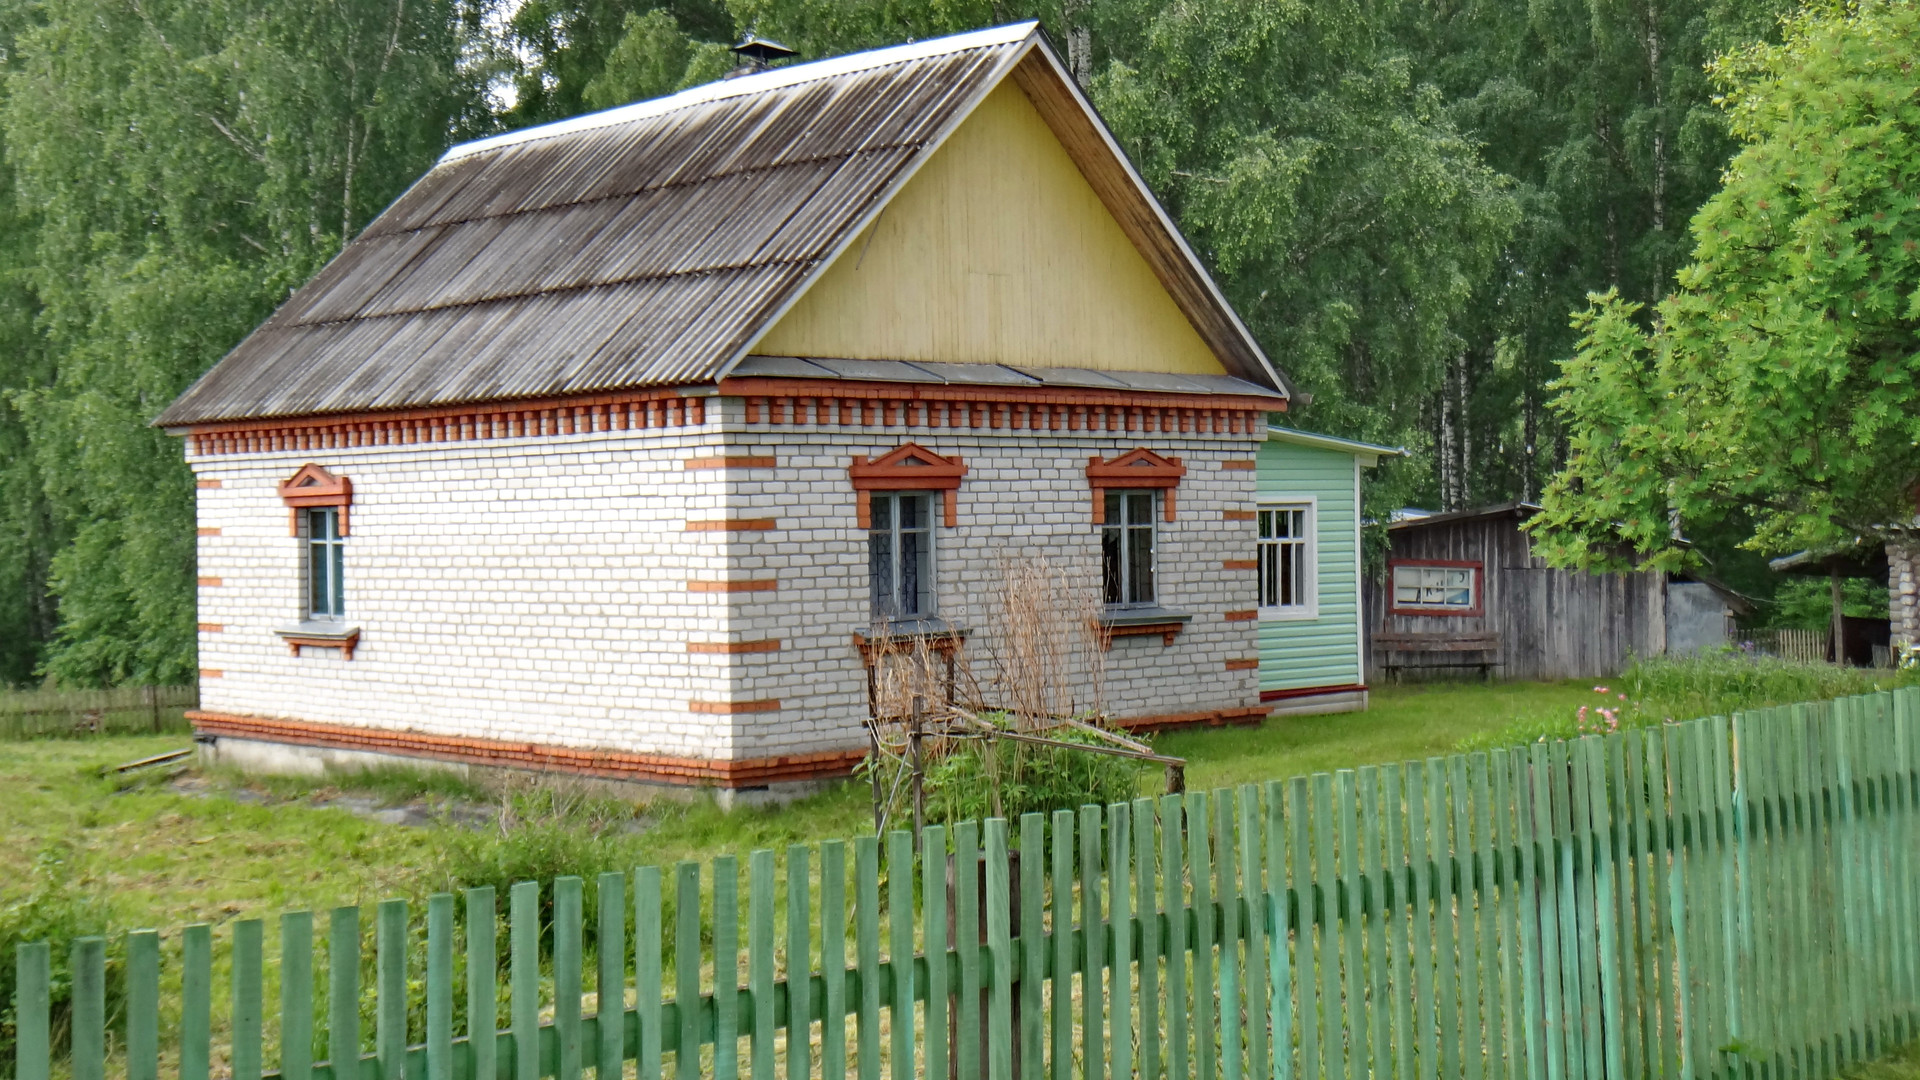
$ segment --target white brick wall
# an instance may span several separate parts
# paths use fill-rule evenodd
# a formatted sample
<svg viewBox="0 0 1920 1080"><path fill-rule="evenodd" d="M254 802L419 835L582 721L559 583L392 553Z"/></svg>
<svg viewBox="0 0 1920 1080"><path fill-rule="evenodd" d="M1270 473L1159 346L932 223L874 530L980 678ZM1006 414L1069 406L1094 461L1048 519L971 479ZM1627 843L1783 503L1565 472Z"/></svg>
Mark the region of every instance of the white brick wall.
<svg viewBox="0 0 1920 1080"><path fill-rule="evenodd" d="M1252 608L1250 572L1221 570L1222 558L1251 558L1253 523L1222 518L1254 504L1254 472L1221 470L1220 461L1253 457L1253 437L747 425L731 400L697 428L339 450L200 456L191 460L198 477L222 483L199 491L199 525L221 530L200 540L200 575L222 581L200 589L200 621L223 627L201 635L201 667L222 672L202 682L202 708L216 712L707 758L749 758L860 747L866 704L865 672L850 635L867 628L866 553L846 469L852 454L879 455L910 439L967 463L955 527L936 536L939 611L958 624L983 616L978 596L999 578L999 559L1041 549L1096 581L1099 556L1085 462L1141 446L1184 459L1176 523L1161 523L1159 580L1162 603L1194 617L1170 647L1157 636L1116 639L1108 659L1106 701L1122 717L1256 704L1257 671L1225 671L1225 661L1256 656L1255 622L1225 622L1225 611ZM291 536L275 486L309 460L353 480L354 492L346 576L347 622L363 630L354 660L324 648L294 658L273 631L302 616L302 544ZM729 454L775 455L778 469L686 471L685 459ZM778 578L777 592L690 594L688 579ZM773 653L688 655L688 641L781 640ZM726 716L692 712L689 701L780 700L779 711ZM774 518L768 532L686 532L687 519Z"/></svg>

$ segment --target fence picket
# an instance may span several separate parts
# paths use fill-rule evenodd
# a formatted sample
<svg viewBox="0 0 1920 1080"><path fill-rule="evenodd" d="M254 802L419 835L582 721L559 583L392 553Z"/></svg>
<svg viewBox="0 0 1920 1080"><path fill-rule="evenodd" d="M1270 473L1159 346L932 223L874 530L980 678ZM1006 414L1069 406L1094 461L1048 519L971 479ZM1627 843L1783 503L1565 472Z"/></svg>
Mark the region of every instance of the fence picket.
<svg viewBox="0 0 1920 1080"><path fill-rule="evenodd" d="M1193 920L1189 964L1192 981L1192 1004L1190 1014L1193 1038L1193 1062L1198 1080L1214 1080L1217 1068L1215 973L1214 953L1217 925L1214 918L1211 839L1209 800L1205 792L1188 792L1185 807L1187 827L1187 862Z"/></svg>
<svg viewBox="0 0 1920 1080"><path fill-rule="evenodd" d="M986 942L991 974L989 991L987 1044L989 1080L1012 1080L1013 1050L1010 1010L1012 1003L1012 971L1009 910L1011 899L1009 877L1009 851L1006 821L996 818L986 822L985 911Z"/></svg>
<svg viewBox="0 0 1920 1080"><path fill-rule="evenodd" d="M947 830L941 826L928 826L922 831L921 847L923 863L923 931L926 941L927 990L925 1016L925 1075L933 1080L948 1076L949 1064L951 977L947 961L950 944L948 900L949 866L947 851ZM1041 943L1036 940L1028 944L1037 949ZM1033 1079L1040 1080L1037 1069Z"/></svg>
<svg viewBox="0 0 1920 1080"><path fill-rule="evenodd" d="M1081 959L1080 982L1083 1077L1087 1080L1101 1080L1106 1076L1103 975L1105 966L1103 906L1105 878L1103 871L1103 827L1101 807L1090 805L1081 807L1079 818L1080 948Z"/></svg>
<svg viewBox="0 0 1920 1080"><path fill-rule="evenodd" d="M1474 870L1476 932L1479 960L1480 1013L1485 1033L1485 1076L1491 1080L1505 1080L1506 1061L1501 969L1499 963L1497 920L1498 904L1498 875L1495 863L1489 799L1489 762L1486 754L1475 754L1468 761L1468 794L1472 840L1471 859Z"/></svg>
<svg viewBox="0 0 1920 1080"><path fill-rule="evenodd" d="M980 1037L982 1031L981 1002L980 956L978 823L961 821L953 828L954 850L952 881L953 937L957 959L957 995L953 1049L959 1080L974 1080L981 1076ZM1055 997L1056 1023L1070 1023L1060 991L1061 979L1057 972L1067 970L1067 963L1056 969ZM1070 1027L1061 1042L1067 1049L1056 1059L1056 1073L1072 1059ZM1062 891L1071 896L1072 871L1068 869ZM1061 934L1061 922L1056 921L1056 936ZM1070 942L1070 933L1059 940ZM1056 906L1056 920L1061 919Z"/></svg>
<svg viewBox="0 0 1920 1080"><path fill-rule="evenodd" d="M376 1055L380 1080L402 1080L407 1046L407 903L401 899L380 902L376 909L376 1013Z"/></svg>
<svg viewBox="0 0 1920 1080"><path fill-rule="evenodd" d="M1479 889L1471 823L1471 804L1466 757L1457 755L1449 761L1448 779L1451 792L1452 835L1451 878L1455 883L1453 919L1458 950L1458 975L1460 1006L1457 1022L1462 1073L1467 1080L1483 1080L1483 1055L1486 1041L1481 1022L1479 995L1479 952L1478 917Z"/></svg>
<svg viewBox="0 0 1920 1080"><path fill-rule="evenodd" d="M879 1080L881 1071L879 1027L881 994L879 959L879 940L878 837L864 836L854 840L855 864L855 949L858 968L858 1080ZM835 912L844 910L843 906L829 906L823 903L823 919Z"/></svg>
<svg viewBox="0 0 1920 1080"><path fill-rule="evenodd" d="M232 934L230 1027L231 1035L230 1073L232 1080L260 1080L262 1073L263 987L262 922L257 919L245 919L234 922Z"/></svg>
<svg viewBox="0 0 1920 1080"><path fill-rule="evenodd" d="M1137 891L1135 907L1141 930L1141 943L1138 969L1139 1011L1137 1067L1142 1080L1155 1080L1164 1075L1159 1036L1162 1012L1159 1006L1161 940L1156 881L1162 871L1156 870L1155 815L1152 801L1142 798L1131 803L1133 841Z"/></svg>
<svg viewBox="0 0 1920 1080"><path fill-rule="evenodd" d="M285 1080L310 1080L312 1072L313 1036L313 921L310 912L293 912L281 916L281 969L280 1075ZM151 1021L157 1026L157 1016Z"/></svg>
<svg viewBox="0 0 1920 1080"><path fill-rule="evenodd" d="M1433 891L1435 876L1430 870L1430 852L1427 848L1430 794L1424 763L1408 762L1405 766L1408 856L1410 865L1412 908L1411 964L1417 1046L1413 1076L1426 1080L1442 1075L1439 1060L1439 1039L1436 1029L1436 969L1434 960Z"/></svg>
<svg viewBox="0 0 1920 1080"><path fill-rule="evenodd" d="M427 917L427 951L424 984L426 1001L425 1042L426 1080L453 1080L453 964L454 897L447 893L436 893L428 896ZM250 1075L244 1080L256 1080Z"/></svg>
<svg viewBox="0 0 1920 1080"><path fill-rule="evenodd" d="M1336 910L1329 913L1329 920L1337 920L1342 947L1341 965L1344 976L1341 989L1343 1006L1341 1011L1346 1017L1347 1076L1358 1080L1367 1074L1366 1059L1370 1041L1362 971L1362 939L1360 897L1360 850L1362 841L1358 831L1357 793L1353 770L1340 770L1334 776L1336 850L1340 863L1341 876L1333 882L1339 898Z"/></svg>
<svg viewBox="0 0 1920 1080"><path fill-rule="evenodd" d="M179 1058L179 1073L181 1080L209 1080L211 1065L212 944L211 926L201 923L187 926L182 933L182 977ZM347 1069L358 1062L356 1057L347 1059ZM342 1065L336 1064L336 1076L340 1075ZM356 1078L358 1073L348 1073Z"/></svg>
<svg viewBox="0 0 1920 1080"><path fill-rule="evenodd" d="M70 1003L71 1080L105 1080L106 1056L106 940L98 935L75 938L70 950L71 1003ZM182 1072L186 1069L186 1046L182 1046Z"/></svg>
<svg viewBox="0 0 1920 1080"><path fill-rule="evenodd" d="M617 871L599 874L596 883L596 1015L595 1080L613 1080L624 1073L625 1043L625 876ZM716 940L716 956L721 955L720 943ZM450 919L452 899L448 897L448 913ZM449 1080L444 1077L432 1077L431 1080ZM732 997L728 994L729 1014ZM430 908L430 941L432 936Z"/></svg>
<svg viewBox="0 0 1920 1080"><path fill-rule="evenodd" d="M700 1080L700 987L702 916L700 864L684 860L675 867L674 905L674 1005L676 1010L675 1069L677 1080ZM561 966L560 924L566 919L559 912L569 900L577 905L577 878L556 879L556 932L555 965L557 973ZM567 1039L560 1029L560 1000L566 993L556 973L556 1031L564 1048ZM577 966L573 998L577 1005ZM576 1076L563 1076L556 1080L577 1080ZM563 882L565 892L572 895L563 898Z"/></svg>
<svg viewBox="0 0 1920 1080"><path fill-rule="evenodd" d="M1338 928L1339 920L1335 855L1332 827L1332 786L1329 774L1321 773L1309 778L1310 800L1309 820L1312 828L1312 860L1310 864L1317 888L1316 919L1317 986L1320 1059L1329 1078L1350 1077L1345 1064L1343 1027L1340 1004Z"/></svg>
<svg viewBox="0 0 1920 1080"><path fill-rule="evenodd" d="M822 986L816 1011L820 1014L821 1031L819 1060L822 1077L843 1077L848 1074L847 1005L847 975L846 926L848 914L846 884L846 844L840 840L820 844L819 943L819 969ZM801 1020L803 1036L809 1024L803 1011Z"/></svg>
<svg viewBox="0 0 1920 1080"><path fill-rule="evenodd" d="M1386 911L1390 913L1390 984L1393 1003L1390 1020L1394 1067L1391 1075L1411 1078L1415 1076L1416 1031L1412 1006L1413 991L1412 940L1409 936L1416 888L1403 829L1408 809L1403 766L1395 764L1384 767L1382 791L1385 821Z"/></svg>
<svg viewBox="0 0 1920 1080"><path fill-rule="evenodd" d="M1220 1067L1223 1080L1243 1080L1243 1051L1240 997L1241 981L1238 955L1241 933L1238 881L1236 875L1239 858L1234 830L1236 818L1231 791L1222 788L1214 793L1212 810L1215 838L1215 894L1221 915L1218 962L1218 1008L1220 1031ZM1119 1061L1116 1049L1116 1077L1125 1076L1118 1069ZM1121 925L1116 912L1115 926Z"/></svg>
<svg viewBox="0 0 1920 1080"><path fill-rule="evenodd" d="M127 1007L126 1030L128 1080L159 1080L160 944L157 930L138 930L127 934Z"/></svg>
<svg viewBox="0 0 1920 1080"><path fill-rule="evenodd" d="M539 1080L541 1062L539 1027L539 942L541 927L539 885L532 881L513 884L509 893L509 1011L514 1050L513 1080Z"/></svg>
<svg viewBox="0 0 1920 1080"><path fill-rule="evenodd" d="M1363 913L1367 967L1365 999L1370 1036L1363 1075L1383 1075L1391 1058L1390 1042L1392 1027L1390 1018L1386 947L1387 905L1385 864L1382 860L1379 770L1374 766L1364 766L1357 771L1356 790L1360 805L1362 850L1359 866L1366 887L1361 899Z"/></svg>
<svg viewBox="0 0 1920 1080"><path fill-rule="evenodd" d="M784 1018L786 1024L786 1080L807 1080L811 1072L812 983L811 940L811 880L809 872L810 852L806 845L789 845L787 854L786 969L787 1007ZM770 1000L775 998L772 950L768 952L765 991ZM769 904L774 887L770 873L767 885ZM823 1023L823 1045L830 1026Z"/></svg>
<svg viewBox="0 0 1920 1080"><path fill-rule="evenodd" d="M49 1080L51 1075L50 1000L50 945L45 941L16 945L15 966L15 1080Z"/></svg>
<svg viewBox="0 0 1920 1080"><path fill-rule="evenodd" d="M1111 1071L1116 1080L1126 1080L1134 1074L1133 1049L1132 931L1131 882L1129 859L1131 824L1126 803L1115 803L1107 809L1108 843L1107 861L1110 884L1108 899L1111 933L1109 999L1111 1003L1108 1020L1111 1037L1109 1046Z"/></svg>
<svg viewBox="0 0 1920 1080"><path fill-rule="evenodd" d="M724 854L713 859L712 926L714 976L714 1055L712 1073L714 1080L736 1080L739 1074L740 1001L739 877L737 857ZM617 947L610 952L616 969L611 977L601 975L602 985L610 983L617 1003L624 1001L623 950ZM602 1048L614 1052L611 1068L605 1074L597 1073L595 1080L612 1080L621 1075L620 1043L602 1036ZM619 935L624 928L617 919L606 931ZM618 1021L625 1009L617 1005L613 1017ZM610 955L603 943L600 955ZM622 910L616 903L613 910Z"/></svg>
<svg viewBox="0 0 1920 1080"><path fill-rule="evenodd" d="M888 962L892 977L892 994L889 1002L890 1020L890 1075L893 1080L911 1080L914 1076L914 1048L915 1040L914 1003L916 987L913 960L914 953L913 892L914 868L913 837L910 831L893 830L887 836Z"/></svg>
<svg viewBox="0 0 1920 1080"><path fill-rule="evenodd" d="M748 859L749 890L748 907L748 987L751 1009L749 1064L752 1080L773 1080L775 1067L774 922L774 852L762 848L750 853ZM646 1009L646 973L643 969L636 972L642 1011ZM636 921L636 939L644 939L645 933Z"/></svg>
<svg viewBox="0 0 1920 1080"><path fill-rule="evenodd" d="M1237 793L1240 840L1240 872L1245 900L1247 938L1244 971L1244 1021L1247 1031L1247 1077L1258 1080L1269 1072L1268 1026L1261 1017L1266 1005L1268 931L1264 909L1260 901L1267 888L1261 876L1262 836L1260 826L1259 791L1252 785L1242 785ZM1137 874L1142 878L1151 877L1152 869L1143 863ZM1142 966L1146 963L1143 949Z"/></svg>
<svg viewBox="0 0 1920 1080"><path fill-rule="evenodd" d="M659 867L643 867L633 873L635 939L634 954L637 1017L636 1070L637 1080L662 1080L664 1020L663 1011L662 873ZM764 1007L769 1019L764 1029L769 1043L772 1036L771 1010L772 1004L772 949L767 947L756 952L756 962L765 962L767 974ZM771 860L769 855L764 879L756 873L755 903L763 899L768 909L768 937L771 931L770 911L772 886ZM768 1052L763 1073L757 1055L754 1080L773 1080L772 1059ZM763 879L766 887L764 891L759 887ZM518 1024L517 1013L512 1023Z"/></svg>
<svg viewBox="0 0 1920 1080"><path fill-rule="evenodd" d="M1034 1080L1042 1080L1044 1073L1045 1024L1043 996L1047 956L1045 945L1045 815L1029 812L1021 817L1019 862L1020 870L1020 930L1022 964L1019 992L1019 1014L1020 1076ZM928 954L930 961L934 950L929 947Z"/></svg>
<svg viewBox="0 0 1920 1080"><path fill-rule="evenodd" d="M1073 852L1072 841L1074 817L1072 811L1058 810L1052 816L1050 867L1051 871L1051 942L1052 948L1050 1014L1053 1035L1051 1065L1052 1080L1071 1080L1073 1063L1073 1011L1072 1007L1073 939Z"/></svg>

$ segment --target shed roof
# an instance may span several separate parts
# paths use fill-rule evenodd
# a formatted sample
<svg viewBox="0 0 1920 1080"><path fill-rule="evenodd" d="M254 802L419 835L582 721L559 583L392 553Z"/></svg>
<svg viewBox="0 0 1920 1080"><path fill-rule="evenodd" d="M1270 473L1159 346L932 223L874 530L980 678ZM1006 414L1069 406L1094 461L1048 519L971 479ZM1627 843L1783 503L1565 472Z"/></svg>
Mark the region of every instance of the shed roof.
<svg viewBox="0 0 1920 1080"><path fill-rule="evenodd" d="M1376 465L1380 457L1403 457L1408 453L1404 447L1390 447L1305 431L1300 429L1273 425L1268 427L1265 439L1319 449L1346 452L1363 459L1368 468Z"/></svg>
<svg viewBox="0 0 1920 1080"><path fill-rule="evenodd" d="M1188 318L1232 375L1285 397L1288 389L1030 22L774 70L699 87L683 93L456 146L263 324L172 404L155 422L171 426L535 398L715 381L729 372L991 90L1009 76L1017 80Z"/></svg>
<svg viewBox="0 0 1920 1080"><path fill-rule="evenodd" d="M1472 520L1510 516L1523 520L1530 518L1542 509L1539 505L1521 501L1514 501L1486 507L1428 514L1417 517L1407 517L1388 524L1389 531L1397 531L1455 524Z"/></svg>

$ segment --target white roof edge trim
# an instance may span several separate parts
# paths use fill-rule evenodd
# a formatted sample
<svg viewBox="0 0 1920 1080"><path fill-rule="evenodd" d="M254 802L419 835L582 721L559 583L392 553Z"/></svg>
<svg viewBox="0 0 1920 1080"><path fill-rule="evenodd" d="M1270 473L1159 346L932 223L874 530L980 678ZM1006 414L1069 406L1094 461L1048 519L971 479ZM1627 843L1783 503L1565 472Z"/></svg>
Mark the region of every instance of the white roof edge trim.
<svg viewBox="0 0 1920 1080"><path fill-rule="evenodd" d="M1083 91L1050 48L1040 48L1040 52L1094 125L1104 144L1152 209L1156 219L1202 282L1216 306L1226 314L1232 325L1271 380L1271 385L1290 400L1296 397L1291 383L1273 364L1191 247L1183 234L1146 183Z"/></svg>
<svg viewBox="0 0 1920 1080"><path fill-rule="evenodd" d="M944 128L935 133L847 228L833 248L813 266L802 280L793 286L786 297L721 365L714 376L715 383L727 377L786 316L852 245L881 215L903 188L1013 70L1029 51L1041 45L1038 22L1018 24L1025 29L1026 45L1004 57L963 108L956 109L948 119Z"/></svg>
<svg viewBox="0 0 1920 1080"><path fill-rule="evenodd" d="M1323 449L1344 451L1350 453L1380 457L1407 456L1406 447L1390 447L1299 430L1299 429L1269 426L1264 439Z"/></svg>
<svg viewBox="0 0 1920 1080"><path fill-rule="evenodd" d="M1038 21L1029 21L783 67L729 80L719 80L669 96L643 101L455 145L444 152L435 165L449 163L472 154L661 115L687 107L836 77L860 71L974 49L1014 44L1036 33Z"/></svg>

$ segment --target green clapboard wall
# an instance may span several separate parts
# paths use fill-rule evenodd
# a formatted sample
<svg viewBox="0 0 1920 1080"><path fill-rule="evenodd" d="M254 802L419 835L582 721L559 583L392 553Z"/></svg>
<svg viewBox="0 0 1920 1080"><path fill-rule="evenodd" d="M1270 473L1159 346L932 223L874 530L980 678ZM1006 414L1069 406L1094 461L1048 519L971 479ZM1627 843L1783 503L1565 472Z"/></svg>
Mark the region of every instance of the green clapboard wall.
<svg viewBox="0 0 1920 1080"><path fill-rule="evenodd" d="M1356 685L1363 681L1358 650L1360 586L1356 561L1356 454L1342 449L1309 447L1269 438L1258 451L1257 491L1260 505L1313 499L1317 558L1317 617L1306 619L1261 619L1259 628L1260 688L1264 691Z"/></svg>

